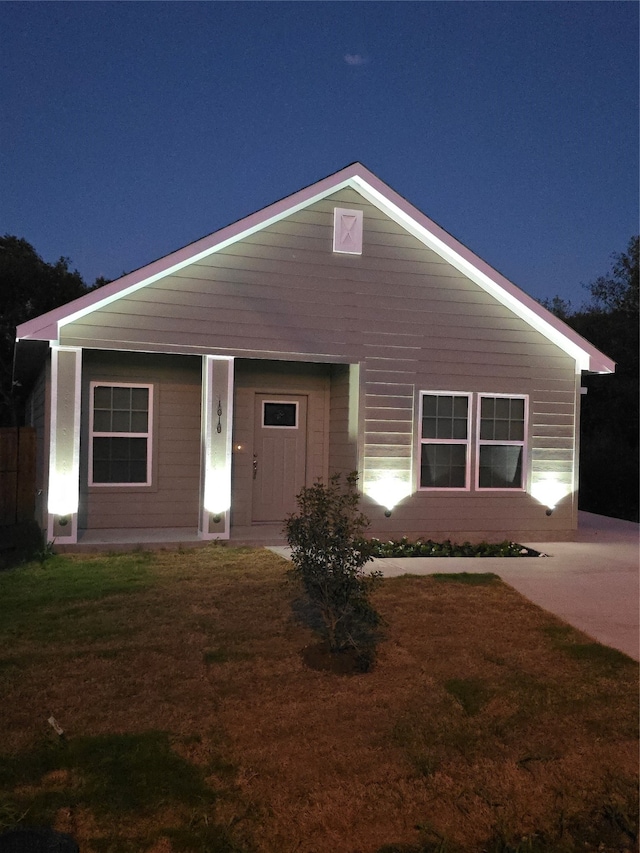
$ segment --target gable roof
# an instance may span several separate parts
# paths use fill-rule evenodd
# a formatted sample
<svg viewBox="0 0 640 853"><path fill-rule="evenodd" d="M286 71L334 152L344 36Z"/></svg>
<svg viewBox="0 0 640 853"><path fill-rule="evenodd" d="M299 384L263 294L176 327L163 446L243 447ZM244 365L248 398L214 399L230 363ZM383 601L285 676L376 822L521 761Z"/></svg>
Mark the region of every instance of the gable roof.
<svg viewBox="0 0 640 853"><path fill-rule="evenodd" d="M577 333L431 220L362 165L356 162L333 174L146 266L142 267L67 304L26 322L17 328L17 340L58 341L61 328L75 320L226 247L311 204L346 187L352 188L449 263L576 360L576 371L607 373L614 372L615 363Z"/></svg>

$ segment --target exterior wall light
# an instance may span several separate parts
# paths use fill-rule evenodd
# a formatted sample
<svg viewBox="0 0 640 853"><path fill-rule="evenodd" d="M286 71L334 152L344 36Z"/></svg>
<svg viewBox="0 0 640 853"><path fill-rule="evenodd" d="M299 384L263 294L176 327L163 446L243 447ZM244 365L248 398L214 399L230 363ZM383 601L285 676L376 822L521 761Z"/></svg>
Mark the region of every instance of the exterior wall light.
<svg viewBox="0 0 640 853"><path fill-rule="evenodd" d="M206 472L204 503L205 509L219 520L221 515L229 509L231 504L230 481L228 466L224 465L216 469L208 468Z"/></svg>
<svg viewBox="0 0 640 853"><path fill-rule="evenodd" d="M79 489L77 472L70 473L54 471L50 476L50 482L48 500L48 512L52 515L62 517L72 515L78 511L79 499Z"/></svg>
<svg viewBox="0 0 640 853"><path fill-rule="evenodd" d="M561 482L557 476L549 475L538 480L532 484L530 493L538 502L547 507L546 514L548 517L552 514L558 504L565 496L571 492L571 488L569 484Z"/></svg>
<svg viewBox="0 0 640 853"><path fill-rule="evenodd" d="M411 494L411 486L409 481L396 475L388 475L374 481L368 482L365 481L364 492L377 503L386 508L385 516L389 517L393 509L398 503Z"/></svg>

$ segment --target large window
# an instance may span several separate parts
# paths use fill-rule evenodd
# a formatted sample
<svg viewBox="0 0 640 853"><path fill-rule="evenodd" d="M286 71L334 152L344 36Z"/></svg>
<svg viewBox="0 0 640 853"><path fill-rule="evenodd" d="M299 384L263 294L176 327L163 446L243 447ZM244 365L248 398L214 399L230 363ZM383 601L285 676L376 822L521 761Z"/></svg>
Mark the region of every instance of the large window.
<svg viewBox="0 0 640 853"><path fill-rule="evenodd" d="M91 383L91 405L89 477L90 485L149 485L151 481L151 439L152 385Z"/></svg>
<svg viewBox="0 0 640 853"><path fill-rule="evenodd" d="M526 398L522 397L479 395L478 468L477 485L478 489L524 489L524 464L526 413Z"/></svg>
<svg viewBox="0 0 640 853"><path fill-rule="evenodd" d="M468 469L469 451L469 394L424 393L421 400L421 438L420 487L434 489L467 489L469 485Z"/></svg>

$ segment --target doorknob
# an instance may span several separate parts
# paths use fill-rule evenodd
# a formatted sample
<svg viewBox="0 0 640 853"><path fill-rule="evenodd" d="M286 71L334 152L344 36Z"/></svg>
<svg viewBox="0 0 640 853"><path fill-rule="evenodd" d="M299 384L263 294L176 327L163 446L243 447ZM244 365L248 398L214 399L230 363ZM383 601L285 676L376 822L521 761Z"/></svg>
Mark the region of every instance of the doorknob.
<svg viewBox="0 0 640 853"><path fill-rule="evenodd" d="M253 455L253 479L255 480L257 476L258 466L257 454L255 452Z"/></svg>

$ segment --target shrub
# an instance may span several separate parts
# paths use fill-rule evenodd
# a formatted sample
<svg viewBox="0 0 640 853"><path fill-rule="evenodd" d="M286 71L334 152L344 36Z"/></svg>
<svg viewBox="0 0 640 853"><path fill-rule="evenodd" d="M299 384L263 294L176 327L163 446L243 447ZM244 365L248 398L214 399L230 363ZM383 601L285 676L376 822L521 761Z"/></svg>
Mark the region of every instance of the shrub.
<svg viewBox="0 0 640 853"><path fill-rule="evenodd" d="M357 489L358 474L354 472L347 476L344 487L339 474L331 476L327 485L320 481L309 487L305 487L297 496L298 512L290 515L285 522L287 540L292 549L292 575L300 580L309 603L319 616L323 634L332 653L355 650L362 669L369 669L373 661L381 618L369 601L369 595L381 577L381 572L365 574L362 569L371 558L371 549L366 544L362 534L370 522L359 510L359 495Z"/></svg>
<svg viewBox="0 0 640 853"><path fill-rule="evenodd" d="M406 537L384 541L374 538L367 541L372 557L525 557L541 556L539 552L514 542L506 541L498 543L481 542L475 545L467 541L461 544L452 543L449 539L442 542L435 542L430 539L411 541ZM366 540L363 544L367 545Z"/></svg>

